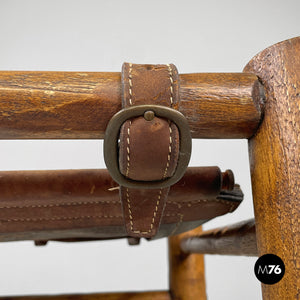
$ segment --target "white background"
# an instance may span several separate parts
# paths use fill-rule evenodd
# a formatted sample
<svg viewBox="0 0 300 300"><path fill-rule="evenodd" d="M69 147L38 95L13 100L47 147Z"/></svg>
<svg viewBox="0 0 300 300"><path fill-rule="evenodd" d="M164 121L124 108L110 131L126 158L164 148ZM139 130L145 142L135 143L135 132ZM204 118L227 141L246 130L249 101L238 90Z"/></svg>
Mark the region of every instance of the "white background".
<svg viewBox="0 0 300 300"><path fill-rule="evenodd" d="M65 1L4 1L0 3L0 70L120 71L123 61L139 63L174 63L181 73L200 72L239 72L256 53L277 42L299 35L300 23L300 0L272 1L163 1ZM143 243L138 247L129 247L125 240L76 244L51 243L45 247L34 247L32 242L13 242L0 244L0 295L79 293L109 291L168 289L166 239ZM104 167L101 141L0 141L0 170L91 168ZM204 226L209 228L251 218L253 212L246 140L198 140L193 143L192 165L218 165L223 169L232 168L245 194L244 202L236 212L217 219ZM206 256L207 293L210 300L227 299L260 299L260 285L252 272L256 258L217 256Z"/></svg>

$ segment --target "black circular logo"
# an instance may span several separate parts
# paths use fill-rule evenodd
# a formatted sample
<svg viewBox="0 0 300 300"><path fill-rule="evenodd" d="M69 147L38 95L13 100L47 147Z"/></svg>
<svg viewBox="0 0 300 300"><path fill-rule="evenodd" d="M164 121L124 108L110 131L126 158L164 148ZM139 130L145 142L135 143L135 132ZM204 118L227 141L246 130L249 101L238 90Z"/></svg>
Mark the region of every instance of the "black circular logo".
<svg viewBox="0 0 300 300"><path fill-rule="evenodd" d="M278 282L283 278L285 271L285 267L284 263L281 258L276 255L272 254L266 254L260 257L259 257L255 264L254 269L255 274L258 280L265 284L274 284Z"/></svg>

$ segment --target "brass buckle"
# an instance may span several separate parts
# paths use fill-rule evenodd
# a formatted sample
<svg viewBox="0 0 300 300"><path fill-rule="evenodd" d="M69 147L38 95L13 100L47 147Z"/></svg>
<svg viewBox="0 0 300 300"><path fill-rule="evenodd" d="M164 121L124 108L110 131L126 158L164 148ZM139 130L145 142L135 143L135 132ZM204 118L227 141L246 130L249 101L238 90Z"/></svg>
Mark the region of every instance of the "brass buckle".
<svg viewBox="0 0 300 300"><path fill-rule="evenodd" d="M181 179L184 174L189 162L191 153L191 137L189 127L186 119L183 114L171 108L155 105L140 105L123 109L114 115L109 122L105 132L104 143L104 159L108 170L111 176L119 185L131 188L153 189L171 186ZM153 111L156 116L165 118L171 120L178 127L180 135L180 140L179 147L180 147L178 160L176 169L172 177L157 181L142 181L132 180L124 176L119 169L118 146L119 132L122 125L126 120L134 117L143 116L146 111Z"/></svg>

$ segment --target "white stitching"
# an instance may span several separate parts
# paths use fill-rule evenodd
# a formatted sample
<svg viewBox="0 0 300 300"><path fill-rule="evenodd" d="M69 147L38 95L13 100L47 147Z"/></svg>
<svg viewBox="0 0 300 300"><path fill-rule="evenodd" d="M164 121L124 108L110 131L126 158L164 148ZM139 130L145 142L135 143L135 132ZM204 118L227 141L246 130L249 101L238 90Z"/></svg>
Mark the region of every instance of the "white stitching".
<svg viewBox="0 0 300 300"><path fill-rule="evenodd" d="M154 227L155 220L158 210L158 206L159 206L162 194L162 187L159 192L157 200L155 209L153 215L152 222L150 226L150 230L147 231L150 232L153 230L153 225Z"/></svg>
<svg viewBox="0 0 300 300"><path fill-rule="evenodd" d="M160 201L162 193L162 189L160 189L157 200L153 215L151 224L150 225L150 229L147 231L143 231L133 230L133 218L132 218L130 202L129 197L129 191L127 187L126 196L127 194L127 199L128 207L130 215L129 214L130 220L131 230L133 233L142 234L146 234L150 233L153 229L155 220L158 210L158 208Z"/></svg>
<svg viewBox="0 0 300 300"><path fill-rule="evenodd" d="M129 70L128 74L129 82L129 104L132 105L132 73L131 75L132 69L132 63L129 63Z"/></svg>
<svg viewBox="0 0 300 300"><path fill-rule="evenodd" d="M61 217L43 218L18 218L3 220L0 219L0 222L27 222L46 221L51 221L70 220L86 219L99 218L122 218L122 216L104 215L100 216L88 216L70 217Z"/></svg>
<svg viewBox="0 0 300 300"><path fill-rule="evenodd" d="M229 212L231 212L232 211L234 207L234 203L230 202L220 199L208 200L204 199L200 199L198 200L186 202L184 201L167 201L167 204L171 204L176 205L181 204L192 205L197 203L206 202L218 202L224 204L228 206L230 206Z"/></svg>
<svg viewBox="0 0 300 300"><path fill-rule="evenodd" d="M129 121L129 125L127 131L127 136L128 134L127 139L127 161L126 176L127 177L129 176L130 160L130 128L132 123L130 122L132 121Z"/></svg>
<svg viewBox="0 0 300 300"><path fill-rule="evenodd" d="M166 178L168 169L170 165L171 154L172 150L172 130L170 125L169 128L170 135L169 140L169 150L167 164L164 172L163 179L165 179Z"/></svg>
<svg viewBox="0 0 300 300"><path fill-rule="evenodd" d="M173 74L172 69L170 65L171 64L167 64L168 68L170 83L171 83L170 86L170 102L172 108L173 105L173 82L174 84L173 79Z"/></svg>
<svg viewBox="0 0 300 300"><path fill-rule="evenodd" d="M126 196L127 202L129 213L130 222L131 226L131 232L133 229L133 221L131 209L129 194L129 190L130 189L126 188Z"/></svg>
<svg viewBox="0 0 300 300"><path fill-rule="evenodd" d="M130 166L130 148L129 150L130 142L130 131L131 121L129 121L129 126L127 130L127 164L126 175L128 178ZM133 230L133 219L132 214L130 201L129 190L130 189L126 188L126 197L129 215L131 230L132 232ZM131 75L132 69L132 65L130 62L129 64L128 78L129 82L129 105L132 105L132 73Z"/></svg>
<svg viewBox="0 0 300 300"><path fill-rule="evenodd" d="M102 203L109 204L120 204L120 202L118 201L108 201L102 200L104 201L98 201L90 202L86 201L78 202L70 202L53 204L37 205L32 205L14 206L4 206L0 207L0 209L10 209L21 208L19 209L28 208L46 208L53 207L68 206L85 205L104 204Z"/></svg>

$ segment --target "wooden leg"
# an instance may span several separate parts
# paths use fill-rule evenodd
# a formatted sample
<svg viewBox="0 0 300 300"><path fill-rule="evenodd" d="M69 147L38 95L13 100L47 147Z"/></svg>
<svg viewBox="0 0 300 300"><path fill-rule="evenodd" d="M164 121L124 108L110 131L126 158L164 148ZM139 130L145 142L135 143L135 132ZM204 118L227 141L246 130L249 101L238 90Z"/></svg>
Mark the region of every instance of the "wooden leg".
<svg viewBox="0 0 300 300"><path fill-rule="evenodd" d="M205 282L204 265L204 256L200 254L186 254L182 251L180 246L182 239L202 233L202 228L200 227L191 231L175 236L169 237L169 260L170 292L173 300L206 300Z"/></svg>
<svg viewBox="0 0 300 300"><path fill-rule="evenodd" d="M273 285L262 285L263 299L268 300L300 299L300 166L300 89L300 37L274 45L260 53L249 62L244 71L257 74L261 79L266 91L265 115L262 123L256 135L249 140L250 163L256 224L258 249L260 255L271 253L278 255L285 262L285 274L282 280Z"/></svg>

